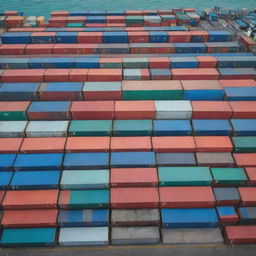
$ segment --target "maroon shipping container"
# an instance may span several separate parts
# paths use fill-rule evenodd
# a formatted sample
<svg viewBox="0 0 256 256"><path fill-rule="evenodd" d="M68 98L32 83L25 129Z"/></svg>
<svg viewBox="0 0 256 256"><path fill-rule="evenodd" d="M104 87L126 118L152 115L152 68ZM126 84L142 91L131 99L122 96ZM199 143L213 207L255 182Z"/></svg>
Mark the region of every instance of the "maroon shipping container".
<svg viewBox="0 0 256 256"><path fill-rule="evenodd" d="M20 55L24 54L26 46L26 44L4 44L0 46L0 53L3 55Z"/></svg>
<svg viewBox="0 0 256 256"><path fill-rule="evenodd" d="M92 54L96 53L97 44L55 44L53 48L52 49L53 54Z"/></svg>
<svg viewBox="0 0 256 256"><path fill-rule="evenodd" d="M78 102L80 101L74 101L73 103L72 101L71 111L72 119L77 120L84 120L82 119L89 120L87 119L96 120L110 120L114 119L114 101L84 101Z"/></svg>
<svg viewBox="0 0 256 256"><path fill-rule="evenodd" d="M249 119L251 118L256 119L256 101L230 101L229 104L231 106L232 110L233 113L232 118L245 119Z"/></svg>
<svg viewBox="0 0 256 256"><path fill-rule="evenodd" d="M158 178L157 169L155 168L112 168L111 171L111 175L110 179L111 187L156 187L158 184Z"/></svg>
<svg viewBox="0 0 256 256"><path fill-rule="evenodd" d="M211 187L205 186L204 187L200 186L195 186L191 187L160 187L159 189L160 203L160 207L163 208L195 208L214 207L216 203L214 195Z"/></svg>
<svg viewBox="0 0 256 256"><path fill-rule="evenodd" d="M137 31L129 31L128 33L128 37L129 43L149 43L149 32L145 31L135 32Z"/></svg>
<svg viewBox="0 0 256 256"><path fill-rule="evenodd" d="M240 204L243 206L256 206L256 187L239 187L238 189L241 199L242 203Z"/></svg>
<svg viewBox="0 0 256 256"><path fill-rule="evenodd" d="M193 101L191 102L193 111L192 118L195 119L230 119L232 116L232 110L228 102L224 101Z"/></svg>
<svg viewBox="0 0 256 256"><path fill-rule="evenodd" d="M158 189L156 188L149 188L151 187L144 188L135 187L131 188L111 188L110 192L110 196L111 208L114 209L134 209L153 208L158 208L159 204L159 200Z"/></svg>
<svg viewBox="0 0 256 256"><path fill-rule="evenodd" d="M52 54L53 52L53 50L54 44L28 44L25 49L25 54Z"/></svg>
<svg viewBox="0 0 256 256"><path fill-rule="evenodd" d="M228 243L233 244L243 244L256 243L256 226L254 225L250 225L246 226L226 226L225 229L225 238Z"/></svg>
<svg viewBox="0 0 256 256"><path fill-rule="evenodd" d="M77 42L80 43L91 43L89 44L94 43L92 44L98 43L102 43L103 32L79 32L77 36Z"/></svg>
<svg viewBox="0 0 256 256"><path fill-rule="evenodd" d="M199 64L199 68L215 68L217 64L217 60L216 57L210 56L197 56L196 59L198 60Z"/></svg>

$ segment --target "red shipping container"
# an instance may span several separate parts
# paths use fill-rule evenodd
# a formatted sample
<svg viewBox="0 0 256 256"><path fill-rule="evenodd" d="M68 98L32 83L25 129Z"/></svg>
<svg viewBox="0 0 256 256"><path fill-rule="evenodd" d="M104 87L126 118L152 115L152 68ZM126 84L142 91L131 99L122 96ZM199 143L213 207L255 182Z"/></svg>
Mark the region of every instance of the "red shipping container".
<svg viewBox="0 0 256 256"><path fill-rule="evenodd" d="M44 137L42 138L24 138L20 151L23 153L60 153L64 152L65 145L66 141L66 138L64 137L57 137L59 138L52 137L46 138L48 137Z"/></svg>
<svg viewBox="0 0 256 256"><path fill-rule="evenodd" d="M70 152L108 152L110 148L110 137L68 137L67 140L65 148L65 151L69 153Z"/></svg>
<svg viewBox="0 0 256 256"><path fill-rule="evenodd" d="M87 81L87 77L88 69L71 69L70 73L69 74L69 81L74 82L83 82Z"/></svg>
<svg viewBox="0 0 256 256"><path fill-rule="evenodd" d="M57 222L58 210L54 209L49 209L51 210L5 210L3 216L1 223L2 226L6 228L13 228L34 227L55 227Z"/></svg>
<svg viewBox="0 0 256 256"><path fill-rule="evenodd" d="M110 192L110 196L111 208L114 209L133 209L154 208L158 208L159 204L159 198L158 189L149 187L145 188L141 187L134 187L132 188L111 188Z"/></svg>
<svg viewBox="0 0 256 256"><path fill-rule="evenodd" d="M100 64L112 63L115 64L121 64L122 66L123 59L121 58L110 58L106 57L108 58L102 57L104 58L100 58L99 63Z"/></svg>
<svg viewBox="0 0 256 256"><path fill-rule="evenodd" d="M112 168L111 170L111 174L110 181L111 187L156 187L158 184L158 178L157 169L155 168Z"/></svg>
<svg viewBox="0 0 256 256"><path fill-rule="evenodd" d="M148 58L149 62L149 67L152 68L170 68L170 58L168 57L152 57Z"/></svg>
<svg viewBox="0 0 256 256"><path fill-rule="evenodd" d="M185 31L174 31L170 32L167 32L169 38L169 42L172 43L187 43L191 41L191 34L189 32Z"/></svg>
<svg viewBox="0 0 256 256"><path fill-rule="evenodd" d="M222 90L222 86L220 85L219 81L215 80L184 80L182 81L181 81L183 89L186 90Z"/></svg>
<svg viewBox="0 0 256 256"><path fill-rule="evenodd" d="M101 27L106 27L107 24L105 23L85 23L85 26L88 27L96 28Z"/></svg>
<svg viewBox="0 0 256 256"><path fill-rule="evenodd" d="M252 79L238 79L234 80L219 80L219 81L223 88L228 87L256 87L256 81Z"/></svg>
<svg viewBox="0 0 256 256"><path fill-rule="evenodd" d="M68 82L69 80L69 74L71 70L72 69L46 69L45 73L44 74L44 81L47 82Z"/></svg>
<svg viewBox="0 0 256 256"><path fill-rule="evenodd" d="M13 69L11 70L5 70L1 76L1 82L5 82L22 83L32 83L43 82L44 72L45 74L45 69Z"/></svg>
<svg viewBox="0 0 256 256"><path fill-rule="evenodd" d="M256 185L256 167L246 167L245 169L248 179L248 180L247 184L250 185Z"/></svg>
<svg viewBox="0 0 256 256"><path fill-rule="evenodd" d="M193 119L230 119L232 116L232 110L228 102L224 101L192 101L191 103L192 105L193 113L192 115Z"/></svg>
<svg viewBox="0 0 256 256"><path fill-rule="evenodd" d="M96 49L97 45L95 44L55 44L52 49L53 54L91 54L96 53Z"/></svg>
<svg viewBox="0 0 256 256"><path fill-rule="evenodd" d="M3 55L20 55L24 54L24 49L25 51L26 44L2 44L4 45L0 45L0 53Z"/></svg>
<svg viewBox="0 0 256 256"><path fill-rule="evenodd" d="M212 68L194 68L192 69L187 68L183 69L173 69L171 70L173 77L174 80L216 80L219 78L219 74L216 69Z"/></svg>
<svg viewBox="0 0 256 256"><path fill-rule="evenodd" d="M126 10L125 13L126 16L143 16L143 11L141 10Z"/></svg>
<svg viewBox="0 0 256 256"><path fill-rule="evenodd" d="M63 25L63 27L65 27L67 22L67 17L52 17L48 20L49 24L54 24Z"/></svg>
<svg viewBox="0 0 256 256"><path fill-rule="evenodd" d="M160 208L205 208L214 207L216 203L214 195L211 187L209 186L194 186L192 187L160 187L159 189L160 203Z"/></svg>
<svg viewBox="0 0 256 256"><path fill-rule="evenodd" d="M233 149L233 145L230 139L230 137L226 136L195 136L194 138L196 146L196 151L199 152L231 152Z"/></svg>
<svg viewBox="0 0 256 256"><path fill-rule="evenodd" d="M3 201L5 195L5 191L1 190L0 191L0 207L2 205L2 201Z"/></svg>
<svg viewBox="0 0 256 256"><path fill-rule="evenodd" d="M107 27L122 27L124 29L126 25L125 23L109 23L105 24L106 26Z"/></svg>
<svg viewBox="0 0 256 256"><path fill-rule="evenodd" d="M233 154L233 155L235 159L235 163L236 161L237 166L246 167L256 167L256 153L237 153Z"/></svg>
<svg viewBox="0 0 256 256"><path fill-rule="evenodd" d="M4 209L39 209L52 208L56 208L57 206L57 202L59 190L20 190L18 191L7 191L3 201L2 205Z"/></svg>
<svg viewBox="0 0 256 256"><path fill-rule="evenodd" d="M157 152L195 152L196 148L194 140L194 137L190 136L168 136L170 137L164 136L160 136L162 137L152 137L152 140L153 150Z"/></svg>
<svg viewBox="0 0 256 256"><path fill-rule="evenodd" d="M217 64L217 59L215 57L211 56L197 56L196 59L198 60L199 64L199 68L215 68Z"/></svg>
<svg viewBox="0 0 256 256"><path fill-rule="evenodd" d="M233 113L232 118L250 119L251 118L255 119L256 117L256 101L229 101L229 103L232 109Z"/></svg>
<svg viewBox="0 0 256 256"><path fill-rule="evenodd" d="M7 31L10 32L43 32L47 29L41 27L27 28L22 27L20 28L11 28Z"/></svg>
<svg viewBox="0 0 256 256"><path fill-rule="evenodd" d="M69 16L69 11L52 11L51 14L52 17L65 16Z"/></svg>
<svg viewBox="0 0 256 256"><path fill-rule="evenodd" d="M96 119L101 120L110 120L114 119L114 108L115 106L114 101L80 101L82 102L77 101L73 101L72 103L71 110L72 119L77 120L84 120L82 119L88 120L92 120Z"/></svg>
<svg viewBox="0 0 256 256"><path fill-rule="evenodd" d="M25 17L23 16L11 16L7 17L4 21L5 26L10 27L18 27L23 25L25 21Z"/></svg>
<svg viewBox="0 0 256 256"><path fill-rule="evenodd" d="M242 201L241 206L256 206L256 187L239 187L238 190Z"/></svg>
<svg viewBox="0 0 256 256"><path fill-rule="evenodd" d="M126 21L126 20L125 16L106 16L106 22L109 23L125 23Z"/></svg>
<svg viewBox="0 0 256 256"><path fill-rule="evenodd" d="M74 28L70 27L66 27L65 31L68 32L81 32L85 29L82 27L75 28L74 26Z"/></svg>
<svg viewBox="0 0 256 256"><path fill-rule="evenodd" d="M145 31L135 32L137 31L129 31L128 33L128 37L129 43L148 43L149 41L149 32Z"/></svg>
<svg viewBox="0 0 256 256"><path fill-rule="evenodd" d="M112 152L117 151L150 151L152 148L151 141L151 137L112 137L111 140L111 145L110 147Z"/></svg>
<svg viewBox="0 0 256 256"><path fill-rule="evenodd" d="M143 27L127 27L127 26L123 29L128 32L131 31L145 31L145 28Z"/></svg>
<svg viewBox="0 0 256 256"><path fill-rule="evenodd" d="M0 151L1 155L3 153L5 154L18 153L22 143L23 139L24 138L0 138Z"/></svg>
<svg viewBox="0 0 256 256"><path fill-rule="evenodd" d="M30 101L0 101L0 112L26 112L30 103Z"/></svg>
<svg viewBox="0 0 256 256"><path fill-rule="evenodd" d="M146 101L116 101L115 104L115 119L129 120L130 119L155 119L155 113L156 113L154 101L148 101L150 100Z"/></svg>
<svg viewBox="0 0 256 256"><path fill-rule="evenodd" d="M195 31L190 31L186 32L188 33L192 36L190 37L194 36L198 36L202 37L202 42L207 42L208 40L208 32L206 31L201 30L197 30Z"/></svg>
<svg viewBox="0 0 256 256"><path fill-rule="evenodd" d="M18 12L16 11L5 11L4 14L4 16L18 16Z"/></svg>
<svg viewBox="0 0 256 256"><path fill-rule="evenodd" d="M225 241L231 244L243 244L256 243L256 226L254 225L248 225L244 226L225 226Z"/></svg>
<svg viewBox="0 0 256 256"><path fill-rule="evenodd" d="M80 43L102 43L103 32L79 32L77 36L77 42Z"/></svg>
<svg viewBox="0 0 256 256"><path fill-rule="evenodd" d="M53 50L54 44L28 44L25 49L25 54L52 54L53 52Z"/></svg>
<svg viewBox="0 0 256 256"><path fill-rule="evenodd" d="M140 74L141 72L140 76L141 75L140 79L143 80L150 80L150 76L151 77L149 69L140 69Z"/></svg>
<svg viewBox="0 0 256 256"><path fill-rule="evenodd" d="M87 77L88 81L122 81L122 69L89 69L88 72Z"/></svg>

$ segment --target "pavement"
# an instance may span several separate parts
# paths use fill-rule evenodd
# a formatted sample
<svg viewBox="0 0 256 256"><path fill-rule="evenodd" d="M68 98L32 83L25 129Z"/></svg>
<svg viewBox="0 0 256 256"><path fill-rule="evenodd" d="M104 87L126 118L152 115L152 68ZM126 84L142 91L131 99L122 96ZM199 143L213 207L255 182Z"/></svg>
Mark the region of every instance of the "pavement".
<svg viewBox="0 0 256 256"><path fill-rule="evenodd" d="M124 246L84 247L56 247L52 248L48 247L22 248L0 248L0 256L168 256L178 256L182 255L197 256L245 256L256 255L256 245L240 245L234 246L223 244L190 244L186 245L182 244L172 245L164 245L160 244L158 245Z"/></svg>

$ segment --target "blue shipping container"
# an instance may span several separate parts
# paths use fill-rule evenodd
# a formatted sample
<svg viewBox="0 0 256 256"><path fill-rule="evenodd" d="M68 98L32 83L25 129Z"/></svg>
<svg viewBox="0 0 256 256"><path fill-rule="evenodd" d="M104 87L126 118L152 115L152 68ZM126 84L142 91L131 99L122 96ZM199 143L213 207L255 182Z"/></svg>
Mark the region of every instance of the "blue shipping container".
<svg viewBox="0 0 256 256"><path fill-rule="evenodd" d="M249 136L256 135L256 119L231 119L231 121L234 131L235 135L242 136Z"/></svg>

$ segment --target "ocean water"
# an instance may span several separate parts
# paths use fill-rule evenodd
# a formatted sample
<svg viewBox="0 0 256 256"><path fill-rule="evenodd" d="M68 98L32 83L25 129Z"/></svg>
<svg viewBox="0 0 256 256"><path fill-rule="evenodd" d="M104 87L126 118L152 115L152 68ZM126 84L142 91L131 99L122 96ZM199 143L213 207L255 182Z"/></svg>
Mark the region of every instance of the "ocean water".
<svg viewBox="0 0 256 256"><path fill-rule="evenodd" d="M26 16L44 16L49 17L51 11L56 10L67 10L71 11L88 10L92 11L101 10L114 11L148 9L146 10L155 9L168 9L176 7L190 7L198 9L213 8L211 7L217 6L233 8L256 8L256 0L0 0L0 11L11 10L24 11Z"/></svg>

